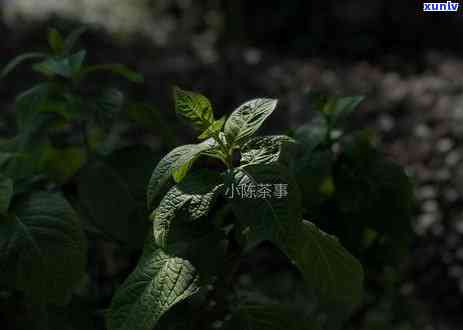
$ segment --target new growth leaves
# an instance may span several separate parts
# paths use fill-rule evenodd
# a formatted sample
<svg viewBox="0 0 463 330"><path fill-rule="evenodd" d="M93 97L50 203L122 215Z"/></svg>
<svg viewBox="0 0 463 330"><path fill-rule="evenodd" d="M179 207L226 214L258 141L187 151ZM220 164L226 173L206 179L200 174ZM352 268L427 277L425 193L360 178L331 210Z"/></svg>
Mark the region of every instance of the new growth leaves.
<svg viewBox="0 0 463 330"><path fill-rule="evenodd" d="M148 205L153 223L153 235L148 238L147 247L137 269L128 279L116 295L109 314L108 325L110 329L125 329L136 320L143 320L136 329L151 329L158 321L160 316L179 301L185 299L200 289L200 278L196 282L194 274L211 275L204 271L204 263L198 268L199 261L192 252L200 248L198 241L187 235L200 229L202 237L218 237L213 232L220 233L218 242L209 238L211 244L216 244L224 239L231 240L238 239L242 249L249 251L262 241L270 241L280 248L301 272L309 289L316 293L322 307L333 306L345 317L360 303L363 283L363 271L358 261L345 250L336 238L321 231L312 223L302 219L302 205L300 192L287 161L290 154L283 151L286 145L296 143L289 137L281 135L260 137L254 135L275 108L278 101L266 98L251 100L238 107L228 118L215 119L211 103L205 96L175 87L174 92L176 112L200 133L201 143L181 146L174 149L161 159L153 172L147 191ZM288 194L275 198L252 199L236 198L229 201L234 217L231 231L218 223L213 223L212 209L224 207L224 198L219 196L231 185L270 184L285 184L288 188ZM194 162L200 157L213 157L221 160L225 165L223 171L194 168ZM169 265L170 260L178 260L173 264L182 265L177 271L170 266L162 266L159 255L165 256L161 259ZM241 153L241 160L238 165L231 160L234 149ZM174 276L182 289L172 288ZM203 260L213 251L201 250ZM169 269L177 273L168 274ZM188 270L185 274L179 269Z"/></svg>

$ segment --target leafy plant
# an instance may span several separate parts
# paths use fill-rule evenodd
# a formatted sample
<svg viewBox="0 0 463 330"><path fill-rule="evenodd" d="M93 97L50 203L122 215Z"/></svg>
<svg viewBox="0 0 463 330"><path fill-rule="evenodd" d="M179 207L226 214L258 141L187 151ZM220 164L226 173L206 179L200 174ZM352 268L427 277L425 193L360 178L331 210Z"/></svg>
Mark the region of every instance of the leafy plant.
<svg viewBox="0 0 463 330"><path fill-rule="evenodd" d="M241 105L228 116L216 118L210 100L200 94L174 87L175 111L181 120L189 122L197 132L198 142L176 147L159 160L155 150L122 135L131 123L153 130L168 141L171 135L155 127L162 118L148 103L130 102L124 93L109 86L93 85L89 75L103 70L122 76L130 82L142 82L141 76L120 64L86 65L86 50L73 51L85 29L77 29L65 38L54 28L48 34L49 52L24 54L11 62L3 70L4 77L25 60L39 60L31 66L43 79L34 87L19 95L15 103L17 131L0 143L0 261L4 266L0 272L0 310L22 312L23 318L7 317L7 326L19 329L90 329L126 330L223 328L228 329L340 329L353 313L362 313L364 284L371 280L370 272L381 272L383 264L373 267L368 256L398 237L406 247L407 235L397 234L408 225L412 206L411 185L402 168L388 160L375 147L366 131L337 133L362 98L324 98L313 101L319 113L313 121L287 135L257 135L258 131L277 106L277 100L266 98L254 99ZM117 251L129 257L129 267L116 275L109 290L100 289L94 273L99 264L91 254L102 241L116 245ZM243 276L255 276L244 264L252 262L264 250L271 251L270 258L281 264L282 272L264 272L261 283L247 284ZM292 290L276 292L275 283L286 279L295 284ZM366 274L357 256L368 266Z"/></svg>
<svg viewBox="0 0 463 330"><path fill-rule="evenodd" d="M344 249L338 240L322 231L313 223L303 219L303 206L299 189L283 151L287 145L296 144L295 140L287 136L255 136L256 132L276 107L278 101L271 99L255 99L240 106L226 119L215 119L211 104L203 95L174 88L176 111L180 117L189 120L198 131L201 142L175 148L162 159L154 170L148 186L148 205L153 223L153 228L144 248L144 254L135 271L127 279L114 297L108 316L108 329L150 329L157 324L163 314L176 304L194 295L200 295L207 285L218 286L213 291L225 292L229 289L240 261L261 242L268 241L277 246L300 271L308 288L316 294L320 306L330 317L344 319L361 302L363 273L360 263ZM227 271L217 273L217 283L209 282L211 265L195 262L196 256L208 260L211 249L197 242L203 237L218 235L225 244L222 265ZM205 310L203 318L223 319L230 313L232 322L237 322L246 302L227 305L221 315L208 316ZM202 157L219 159L224 167L220 170L213 170L194 165ZM268 319L255 322L246 318L247 328L261 328L262 324L273 324L279 329L276 317L284 316L266 313ZM226 194L236 194L240 191L247 193L227 198ZM238 151L241 161L236 161L234 155ZM193 237L196 230L201 232L199 238ZM310 321L316 324L320 321L315 317ZM257 308L275 308L271 305ZM208 300L207 295L198 300ZM184 230L184 226L196 229ZM272 191L275 187L281 191Z"/></svg>
<svg viewBox="0 0 463 330"><path fill-rule="evenodd" d="M106 71L120 75L132 82L142 82L142 76L120 64L86 65L86 50L73 51L86 28L81 28L72 32L64 39L56 29L50 29L48 36L50 52L24 54L11 61L2 72L3 79L18 65L27 60L40 60L31 66L42 78L35 86L19 95L15 103L16 131L10 130L11 135L0 142L0 219L0 261L4 266L0 272L0 290L7 295L2 295L2 301L9 307L16 301L26 311L22 321L14 324L15 328L27 327L41 329L68 326L66 318L61 323L53 311L60 306L68 305L87 275L88 247L87 235L91 233L118 240L122 244L136 248L140 237L145 236L147 214L144 207L144 187L151 168L142 163L126 165L128 159L141 159L153 162L157 159L149 147L134 145L124 145L119 137L105 134L121 118L125 119L123 109L137 107L128 103L122 91L107 87L94 86L89 78L97 71ZM105 211L112 205L115 197L124 198L113 216Z"/></svg>

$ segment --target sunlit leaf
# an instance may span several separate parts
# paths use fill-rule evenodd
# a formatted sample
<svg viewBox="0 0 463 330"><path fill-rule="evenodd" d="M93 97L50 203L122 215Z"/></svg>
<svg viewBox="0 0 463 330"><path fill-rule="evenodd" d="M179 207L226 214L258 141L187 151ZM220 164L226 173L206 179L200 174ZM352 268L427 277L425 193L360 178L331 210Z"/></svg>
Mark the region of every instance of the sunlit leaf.
<svg viewBox="0 0 463 330"><path fill-rule="evenodd" d="M198 292L199 288L199 277L193 265L188 261L168 254L154 244L153 236L149 236L146 242L143 254L136 268L117 291L111 303L106 323L109 330L152 330L159 320L170 308Z"/></svg>
<svg viewBox="0 0 463 330"><path fill-rule="evenodd" d="M147 198L148 209L153 210L156 206L157 198L159 194L168 182L170 178L174 178L175 182L179 182L183 179L194 162L201 154L216 147L216 143L213 139L209 139L198 144L191 144L178 147L170 152L159 162L154 170L148 185Z"/></svg>
<svg viewBox="0 0 463 330"><path fill-rule="evenodd" d="M267 118L274 110L277 104L277 100L263 98L249 101L237 108L228 118L224 127L224 132L231 146L232 145L240 145L252 136L260 127Z"/></svg>
<svg viewBox="0 0 463 330"><path fill-rule="evenodd" d="M193 124L194 127L200 130L204 130L214 123L214 117L212 107L210 101L204 96L200 94L188 91L183 90L177 87L174 87L175 111L184 118Z"/></svg>
<svg viewBox="0 0 463 330"><path fill-rule="evenodd" d="M168 191L154 212L151 217L153 221L154 238L157 245L165 249L167 248L169 232L169 229L180 209L183 208L187 214L189 221L193 221L207 215L222 188L222 179L220 175L212 171L204 170L189 174L184 180L173 187Z"/></svg>

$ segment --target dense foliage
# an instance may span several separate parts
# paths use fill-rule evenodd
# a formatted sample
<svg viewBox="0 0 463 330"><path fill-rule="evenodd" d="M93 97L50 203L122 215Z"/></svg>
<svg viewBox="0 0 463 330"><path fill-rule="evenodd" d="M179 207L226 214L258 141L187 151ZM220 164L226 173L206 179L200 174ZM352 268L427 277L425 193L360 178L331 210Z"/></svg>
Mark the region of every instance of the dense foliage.
<svg viewBox="0 0 463 330"><path fill-rule="evenodd" d="M242 104L228 116L216 118L210 101L201 94L174 87L175 110L180 120L190 123L197 132L198 142L176 147L159 160L158 152L125 134L131 125L155 131L165 144L169 143L158 122L161 118L150 105L131 102L118 88L93 84L92 75L99 71L121 76L131 82L140 83L144 78L120 64L86 65L86 50L73 51L84 29L78 29L64 39L56 29L49 32L50 53L27 53L12 61L3 71L4 78L22 61L37 60L32 69L44 77L39 83L17 97L15 112L17 131L1 141L0 148L0 260L3 266L0 273L0 300L8 329L102 329L101 318L108 330L191 329L221 328L229 329L339 329L364 307L364 286L369 291L369 281L384 273L386 265L394 266L402 250L406 248L413 204L411 184L402 168L386 158L374 145L373 135L368 131L343 131L344 124L361 101L360 97L326 97L311 95L315 112L311 122L284 135L258 135L257 131L277 107L277 100L262 97ZM137 265L119 286L102 313L92 301L88 247L96 237L116 242L128 253L142 252ZM282 299L257 287L240 287L238 277L249 270L242 266L263 246L271 246L276 260L286 259L284 266L305 289L301 294L302 304L293 299ZM391 253L386 261L370 258L385 251ZM278 282L278 273L263 276ZM368 267L365 272L357 258L361 258Z"/></svg>

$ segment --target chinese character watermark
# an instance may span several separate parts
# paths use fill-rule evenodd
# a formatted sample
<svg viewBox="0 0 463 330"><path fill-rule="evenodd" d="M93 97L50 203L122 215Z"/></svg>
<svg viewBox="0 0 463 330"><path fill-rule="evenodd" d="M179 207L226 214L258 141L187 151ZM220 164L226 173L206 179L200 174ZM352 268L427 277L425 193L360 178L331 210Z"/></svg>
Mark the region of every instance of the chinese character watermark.
<svg viewBox="0 0 463 330"><path fill-rule="evenodd" d="M246 199L266 199L275 198L280 199L284 198L288 196L288 184L280 183L273 184L267 183L259 183L255 184L249 183L251 184L241 184L237 185L233 184L226 189L225 194L226 197L231 199L236 197Z"/></svg>

